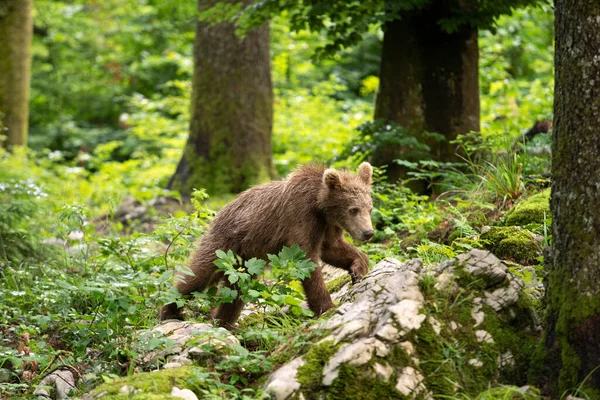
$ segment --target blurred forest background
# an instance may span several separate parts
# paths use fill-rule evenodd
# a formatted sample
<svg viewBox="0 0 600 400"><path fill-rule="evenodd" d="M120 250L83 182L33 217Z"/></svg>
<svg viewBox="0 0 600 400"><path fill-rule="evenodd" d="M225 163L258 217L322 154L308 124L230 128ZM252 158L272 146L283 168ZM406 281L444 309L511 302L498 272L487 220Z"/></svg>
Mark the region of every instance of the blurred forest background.
<svg viewBox="0 0 600 400"><path fill-rule="evenodd" d="M405 10L380 11L380 2L332 6L330 14L306 13L298 3L263 8L237 19L247 40L255 41L250 54L232 39L233 28L221 30L210 23L240 10L221 6L199 14L195 1L125 0L37 0L32 4L31 79L27 130L12 143L5 137L0 153L0 372L0 397L28 396L45 372L60 363L76 365L85 373L88 387L132 372L140 353L137 330L155 325L159 306L178 298L170 286L173 268L183 268L194 240L202 235L215 212L241 190L268 179L287 176L298 165L314 162L352 169L366 159L377 165L373 190L375 239L362 247L374 263L389 255L401 259L420 257L427 262L440 262L472 248L488 246L477 237L482 226L502 224L506 213L516 202L541 193L546 209L534 219L512 223L550 243L548 193L554 74L554 9L544 2L512 1L474 16L435 14L438 37L421 32L431 21L413 20L416 49L451 35L463 35L458 43L445 43L448 52L421 52L406 69L395 64L393 47L406 33L393 24L392 16ZM256 351L239 351L240 363L216 366L196 388L207 396L243 397L255 378L282 362L281 345L289 340L290 329L298 335L284 357L292 357L311 341L306 315L282 316L266 328L245 327L246 340L261 340ZM541 253L507 254L505 259L541 270ZM0 70L6 67L7 32L0 22ZM403 100L433 77L439 82L411 103ZM454 68L470 73L453 82L437 72ZM365 16L354 28L339 22L352 13ZM0 112L6 104L6 80L0 79ZM229 89L226 74L240 70ZM195 299L197 313L207 308L202 299ZM11 7L0 2L0 21ZM158 339L143 344L157 347L165 344Z"/></svg>

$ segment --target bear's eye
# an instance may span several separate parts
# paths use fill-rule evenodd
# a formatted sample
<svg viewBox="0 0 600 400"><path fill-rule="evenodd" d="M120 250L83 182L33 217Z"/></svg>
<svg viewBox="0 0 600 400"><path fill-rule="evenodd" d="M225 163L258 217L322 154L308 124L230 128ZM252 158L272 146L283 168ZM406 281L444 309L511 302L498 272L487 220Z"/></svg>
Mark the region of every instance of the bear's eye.
<svg viewBox="0 0 600 400"><path fill-rule="evenodd" d="M360 211L359 208L351 208L349 211L350 215L354 216L358 215L359 211Z"/></svg>

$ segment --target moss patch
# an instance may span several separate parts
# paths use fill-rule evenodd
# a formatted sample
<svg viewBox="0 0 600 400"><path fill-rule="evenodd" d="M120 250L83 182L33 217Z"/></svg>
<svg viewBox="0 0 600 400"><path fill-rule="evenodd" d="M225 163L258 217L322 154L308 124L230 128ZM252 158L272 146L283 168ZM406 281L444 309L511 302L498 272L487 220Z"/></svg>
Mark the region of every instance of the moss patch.
<svg viewBox="0 0 600 400"><path fill-rule="evenodd" d="M342 400L351 399L360 400L383 399L396 399L401 400L408 399L395 389L395 380L391 379L387 382L366 376L364 368L359 368L344 364L340 368L338 377L326 392L325 396L320 398L335 400Z"/></svg>
<svg viewBox="0 0 600 400"><path fill-rule="evenodd" d="M504 221L504 225L515 226L525 226L532 223L543 224L545 218L549 218L551 216L549 203L550 199L550 188L521 202L511 209L507 214Z"/></svg>
<svg viewBox="0 0 600 400"><path fill-rule="evenodd" d="M493 227L481 235L480 238L485 248L493 253L499 258L511 260L523 265L530 265L536 263L541 251L541 247L530 232L515 226L509 227Z"/></svg>
<svg viewBox="0 0 600 400"><path fill-rule="evenodd" d="M305 364L299 367L297 374L297 380L301 385L301 389L304 395L308 399L316 399L318 391L321 389L323 368L330 358L336 353L340 346L341 345L334 345L332 341L327 341L313 345L304 358Z"/></svg>
<svg viewBox="0 0 600 400"><path fill-rule="evenodd" d="M476 400L534 400L541 399L540 392L537 388L533 387L528 387L525 390L521 388L513 386L504 386L502 387L492 388L484 392L479 394L476 398Z"/></svg>
<svg viewBox="0 0 600 400"><path fill-rule="evenodd" d="M351 281L350 275L349 274L345 274L341 276L330 281L326 282L326 286L329 293L334 293L338 291L345 285Z"/></svg>
<svg viewBox="0 0 600 400"><path fill-rule="evenodd" d="M525 295L521 295L517 304L513 309L515 317L508 321L503 314L499 314L489 307L484 305L485 318L481 328L490 333L494 340L494 354L489 355L495 358L510 351L512 357L513 366L505 366L500 370L499 382L509 382L513 384L526 384L526 378L530 363L535 353L537 342L537 335L532 328L532 318L533 306L530 299Z"/></svg>
<svg viewBox="0 0 600 400"><path fill-rule="evenodd" d="M93 391L95 396L106 391L106 395L101 399L114 400L125 400L131 398L131 395L118 393L123 386L131 386L137 389L141 389L141 392L132 397L136 399L144 400L165 399L177 399L170 395L173 385L181 389L186 388L186 381L193 376L193 367L183 367L163 370L156 372L148 372L136 374L132 376L118 379L111 382L102 384Z"/></svg>

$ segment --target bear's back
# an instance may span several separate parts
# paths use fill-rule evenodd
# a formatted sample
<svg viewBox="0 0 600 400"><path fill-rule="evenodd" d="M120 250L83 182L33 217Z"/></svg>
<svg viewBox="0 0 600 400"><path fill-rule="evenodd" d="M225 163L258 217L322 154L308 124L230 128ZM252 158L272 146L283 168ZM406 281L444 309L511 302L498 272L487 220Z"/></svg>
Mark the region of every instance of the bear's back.
<svg viewBox="0 0 600 400"><path fill-rule="evenodd" d="M257 257L264 258L266 254L279 252L284 245L301 244L306 241L306 232L314 232L314 224L324 224L324 218L320 213L317 207L317 199L321 185L324 168L318 167L304 167L291 175L285 180L274 181L248 189L220 211L213 222L208 234L236 253L245 258Z"/></svg>

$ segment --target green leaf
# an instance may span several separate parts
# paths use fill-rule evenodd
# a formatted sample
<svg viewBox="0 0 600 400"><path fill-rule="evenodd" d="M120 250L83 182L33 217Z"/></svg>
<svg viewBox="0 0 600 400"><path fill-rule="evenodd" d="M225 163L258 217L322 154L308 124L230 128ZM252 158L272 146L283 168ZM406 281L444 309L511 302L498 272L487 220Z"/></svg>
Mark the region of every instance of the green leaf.
<svg viewBox="0 0 600 400"><path fill-rule="evenodd" d="M290 295L286 295L284 298L284 303L293 306L300 306L300 305L302 302L303 301Z"/></svg>
<svg viewBox="0 0 600 400"><path fill-rule="evenodd" d="M251 259L246 261L245 265L249 274L252 275L261 275L263 272L266 262L263 260L261 260L254 258Z"/></svg>

